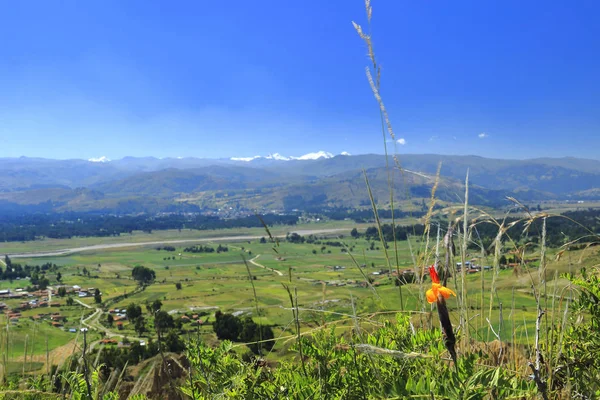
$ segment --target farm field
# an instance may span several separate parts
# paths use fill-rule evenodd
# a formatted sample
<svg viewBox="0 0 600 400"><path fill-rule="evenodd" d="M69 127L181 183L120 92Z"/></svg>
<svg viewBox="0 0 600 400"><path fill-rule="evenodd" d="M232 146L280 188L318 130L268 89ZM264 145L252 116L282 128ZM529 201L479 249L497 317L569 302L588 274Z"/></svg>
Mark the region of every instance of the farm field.
<svg viewBox="0 0 600 400"><path fill-rule="evenodd" d="M321 244L280 242L276 244L255 239L230 241L198 242L204 246L227 246L227 252L193 253L183 251L190 243L174 246L174 251L156 250L162 246L109 249L49 257L19 259L18 262L36 265L50 262L58 265L65 285L99 288L106 306L96 318L99 324L105 322L108 309L124 309L131 303L140 304L145 311L145 304L160 299L165 310L178 319L185 313L202 313L203 327L189 327L188 331L200 333L208 342L217 341L211 326L215 310L250 315L257 322L273 326L278 341L268 357L274 359L287 358L286 350L292 337L294 321L289 296L283 285L288 285L297 294L302 333L308 333L324 324L336 325L340 334L355 323L353 315L359 316L361 325L366 328L399 311L411 313L416 327L435 323L437 317L431 306L422 300L430 281L425 281L422 288L413 283L396 288L391 276L377 273L389 269L383 249L371 248L371 242L361 238L356 239L344 234L331 234L321 238ZM500 270L497 277L495 294L490 293L494 272L489 270L467 275L468 300L471 310L471 328L482 342L492 340L488 318L494 330L506 340L527 344L533 336L536 310L530 284L539 280L537 268L533 267L516 275L512 269ZM54 328L46 322L35 323L29 320L37 311L25 311L19 323L10 327L10 361L22 363L26 341L29 345L30 362L43 368L47 337L49 353L75 343L77 334L66 332L66 328L83 327L81 320L90 317L97 307L92 297L86 297L67 307L63 298L56 298L60 303L60 311L67 319L64 329ZM597 250L590 249L567 254L548 265L547 290L555 296L571 296L563 279L554 280L555 274L577 270L580 260L585 259L587 264L600 262ZM413 269L413 260L408 242L404 241L387 249L394 271L396 259L400 270ZM156 272L156 281L140 292L131 276L132 268L138 265L149 267ZM121 339L138 337L132 325L125 321L121 330L109 329ZM451 298L449 305L454 324L459 322L457 313L452 313L457 301ZM252 283L256 292L260 316L256 315ZM96 341L102 336L93 328L89 340ZM4 287L15 289L25 282L14 281ZM354 259L336 243L342 241L351 252ZM492 260L484 258L478 261L480 265L491 265ZM413 239L412 248L417 249L423 244ZM455 289L455 278L450 278L448 286ZM372 288L367 287L365 277L372 282ZM7 305L12 306L17 300L8 300ZM490 297L494 303L490 315ZM146 333L144 337L151 338L154 333ZM253 278L250 283L247 265ZM478 257L476 251L468 257ZM549 259L555 259L550 250Z"/></svg>
<svg viewBox="0 0 600 400"><path fill-rule="evenodd" d="M237 228L233 229L199 230L184 229L178 230L159 230L149 233L135 230L131 235L127 234L108 237L79 237L68 239L56 239L44 238L36 241L20 242L0 242L0 254L40 253L88 246L117 244L122 243L131 243L140 244L146 242L192 240L207 238L223 238L233 236L265 236L265 228ZM357 224L351 221L321 221L319 222L298 224L293 226L280 225L270 228L272 235L284 235L288 232L301 231L340 229L340 232L349 231L356 226L360 227L367 224Z"/></svg>

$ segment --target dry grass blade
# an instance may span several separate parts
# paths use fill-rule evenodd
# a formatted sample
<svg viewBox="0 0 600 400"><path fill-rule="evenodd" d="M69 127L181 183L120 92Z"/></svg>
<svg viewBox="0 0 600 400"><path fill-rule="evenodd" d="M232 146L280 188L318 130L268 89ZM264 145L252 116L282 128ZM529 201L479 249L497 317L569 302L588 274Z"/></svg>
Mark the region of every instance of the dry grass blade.
<svg viewBox="0 0 600 400"><path fill-rule="evenodd" d="M278 254L277 247L279 246L279 242L278 238L274 237L271 232L263 218L260 215L256 214L255 215L259 220L263 226L269 237L270 242L274 244L273 249L274 252Z"/></svg>
<svg viewBox="0 0 600 400"><path fill-rule="evenodd" d="M435 179L434 184L432 187L429 205L428 211L425 217L425 223L424 221L425 229L425 235L429 234L430 228L430 224L436 202L436 197L435 197L440 180L441 169L443 164L440 162L437 167Z"/></svg>
<svg viewBox="0 0 600 400"><path fill-rule="evenodd" d="M389 269L391 270L391 264L389 256L387 249L387 244L384 238L382 227L378 211L368 178L365 170L363 170L363 173L368 192L369 197L374 215L378 231L379 238L383 248L386 261Z"/></svg>

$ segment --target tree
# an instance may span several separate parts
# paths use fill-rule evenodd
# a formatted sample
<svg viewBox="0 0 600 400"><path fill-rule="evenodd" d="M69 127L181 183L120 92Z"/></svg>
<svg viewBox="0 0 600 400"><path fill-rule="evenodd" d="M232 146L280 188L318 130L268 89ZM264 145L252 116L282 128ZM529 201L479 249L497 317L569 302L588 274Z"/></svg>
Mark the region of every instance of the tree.
<svg viewBox="0 0 600 400"><path fill-rule="evenodd" d="M351 236L354 238L358 238L359 236L358 230L355 228L354 227L351 231Z"/></svg>
<svg viewBox="0 0 600 400"><path fill-rule="evenodd" d="M141 336L147 331L145 321L142 315L135 319L134 328L134 329L138 335L139 336Z"/></svg>
<svg viewBox="0 0 600 400"><path fill-rule="evenodd" d="M154 301L154 302L146 304L146 307L149 313L154 314L161 310L162 306L162 302L158 299Z"/></svg>
<svg viewBox="0 0 600 400"><path fill-rule="evenodd" d="M276 338L275 337L273 330L270 326L263 326L261 327L262 331L262 336L261 336L263 341L268 340ZM262 343L262 347L268 351L271 351L275 344L275 343L276 342L273 340L265 342Z"/></svg>
<svg viewBox="0 0 600 400"><path fill-rule="evenodd" d="M100 291L98 288L96 288L94 294L94 299L95 303L99 304L102 303L102 299Z"/></svg>
<svg viewBox="0 0 600 400"><path fill-rule="evenodd" d="M185 349L185 345L176 331L170 331L166 336L164 340L166 347L168 351L177 353L181 352Z"/></svg>
<svg viewBox="0 0 600 400"><path fill-rule="evenodd" d="M176 286L176 290L181 290L182 288L182 284L179 282L178 282L174 285Z"/></svg>
<svg viewBox="0 0 600 400"><path fill-rule="evenodd" d="M132 321L136 320L136 319L142 315L142 310L140 306L133 303L131 303L127 306L126 310L126 314L128 319Z"/></svg>
<svg viewBox="0 0 600 400"><path fill-rule="evenodd" d="M499 260L499 264L502 265L506 265L507 263L507 259L505 255L502 255Z"/></svg>
<svg viewBox="0 0 600 400"><path fill-rule="evenodd" d="M62 278L62 275L59 271L56 275L56 280L59 282L61 282Z"/></svg>
<svg viewBox="0 0 600 400"><path fill-rule="evenodd" d="M305 239L304 237L295 232L294 232L290 234L286 237L286 239L287 241L293 243L299 244L300 243L304 243Z"/></svg>
<svg viewBox="0 0 600 400"><path fill-rule="evenodd" d="M173 317L166 312L164 311L159 311L155 313L154 321L154 325L156 330L164 331L168 329L173 328L175 325L173 318Z"/></svg>
<svg viewBox="0 0 600 400"><path fill-rule="evenodd" d="M66 305L68 306L72 306L74 303L74 301L72 297L68 297L66 300Z"/></svg>
<svg viewBox="0 0 600 400"><path fill-rule="evenodd" d="M215 315L216 320L213 323L213 329L217 336L221 340L229 340L233 341L237 340L242 329L241 323L239 319L231 314L225 314L218 310Z"/></svg>
<svg viewBox="0 0 600 400"><path fill-rule="evenodd" d="M267 242L266 240L265 237L261 237L260 242L262 244L268 243Z"/></svg>
<svg viewBox="0 0 600 400"><path fill-rule="evenodd" d="M63 297L68 293L66 293L66 289L65 287L62 287L58 288L58 296Z"/></svg>
<svg viewBox="0 0 600 400"><path fill-rule="evenodd" d="M83 267L82 272L84 276L89 276L89 272L86 267Z"/></svg>
<svg viewBox="0 0 600 400"><path fill-rule="evenodd" d="M8 255L5 255L4 262L6 265L7 269L12 267L12 262Z"/></svg>
<svg viewBox="0 0 600 400"><path fill-rule="evenodd" d="M149 268L142 266L135 266L132 271L132 278L138 282L138 284L144 286L152 283L156 276L155 271Z"/></svg>
<svg viewBox="0 0 600 400"><path fill-rule="evenodd" d="M107 317L107 324L112 327L113 326L114 318L112 314L108 314Z"/></svg>
<svg viewBox="0 0 600 400"><path fill-rule="evenodd" d="M315 249L313 249L312 252L313 255L316 255L317 254L317 250Z"/></svg>
<svg viewBox="0 0 600 400"><path fill-rule="evenodd" d="M42 275L37 284L39 290L45 290L49 284L50 284L49 279L46 278L45 275Z"/></svg>
<svg viewBox="0 0 600 400"><path fill-rule="evenodd" d="M248 346L253 353L260 354L260 349L263 348L270 351L274 345L273 341L259 344L255 342L273 339L274 335L273 331L271 327L261 326L254 322L250 315L241 320L242 329L241 329L238 340L243 342L250 343Z"/></svg>

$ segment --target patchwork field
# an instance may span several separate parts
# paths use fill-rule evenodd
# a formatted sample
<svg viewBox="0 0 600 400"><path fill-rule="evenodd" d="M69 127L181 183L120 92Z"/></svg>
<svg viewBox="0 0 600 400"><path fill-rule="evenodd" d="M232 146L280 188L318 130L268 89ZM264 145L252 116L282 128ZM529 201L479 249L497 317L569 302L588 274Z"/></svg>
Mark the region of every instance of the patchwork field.
<svg viewBox="0 0 600 400"><path fill-rule="evenodd" d="M30 320L40 309L24 311L18 324L9 324L9 359L13 366L23 362L26 343L29 364L44 367L46 354L76 343L81 346L81 335L68 332L68 328L82 328L84 319L91 325L90 342L97 341L101 336L95 327L99 324L118 338L138 336L130 323L124 321L122 331L105 325L108 309L124 309L131 303L140 304L145 311L145 303L161 300L164 309L176 318L192 311L202 313L203 326L187 329L202 334L208 342L217 340L210 325L216 310L250 315L258 322L274 326L276 335L280 338L269 358L286 357L285 350L293 331L293 316L289 295L283 285L288 285L297 294L302 331L308 332L326 323L339 325L340 332L355 324L354 314L365 327L378 321L373 315L391 316L398 311L414 313L415 327L435 323L436 314L428 304L422 302L424 292L430 284L427 280L422 286L408 284L398 288L390 275L377 273L389 269L383 249L371 248L371 242L361 238L355 239L343 232L321 238L322 244L263 243L258 239L229 241L199 242L202 246L227 246L228 252L191 253L183 251L190 243L175 246L175 251L156 250L161 246L108 249L41 258L20 258L17 262L38 265L48 262L58 264L63 284L100 289L105 306L94 315L98 306L92 297L81 298L71 306L65 306L66 298L55 298L60 303L59 312L68 319L62 328L52 327L47 321L37 322ZM535 327L535 302L530 289L532 281L538 282L538 270L534 266L517 274L512 269L500 270L496 279L496 292L490 293L494 270L485 270L467 275L468 299L471 308L470 323L479 340L493 340L496 333L506 340L524 343L531 341ZM582 258L588 263L598 263L599 259L596 249L577 252L550 263L546 289L556 297L572 296L563 279L554 280L555 274L576 270ZM388 248L393 271L397 259L400 270L413 269L413 258L407 241ZM140 292L131 275L132 268L138 265L149 267L156 272L156 281ZM24 281L1 282L0 287L14 289L24 286ZM456 300L450 299L449 304L453 322L457 323ZM342 241L352 253L352 257L341 247L323 243ZM252 283L256 292L260 314L256 315ZM484 258L477 261L482 265L491 265L492 259ZM63 248L73 245L74 241L62 241ZM414 240L411 247L417 249L423 244ZM7 300L7 306L14 306L18 300ZM449 286L455 287L455 279L450 277ZM491 300L492 304L491 319L487 322ZM367 286L365 277L372 282L372 288ZM150 325L147 337L153 336ZM55 283L55 276L50 276L51 283Z"/></svg>

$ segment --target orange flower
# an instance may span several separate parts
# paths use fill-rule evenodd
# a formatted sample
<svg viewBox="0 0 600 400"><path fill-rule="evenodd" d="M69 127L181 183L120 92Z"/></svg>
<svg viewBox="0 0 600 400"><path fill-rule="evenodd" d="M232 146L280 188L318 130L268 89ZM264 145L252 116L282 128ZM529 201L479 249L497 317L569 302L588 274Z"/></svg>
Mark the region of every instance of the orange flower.
<svg viewBox="0 0 600 400"><path fill-rule="evenodd" d="M440 284L440 280L438 276L434 266L430 266L429 270L432 281L432 285L431 289L427 290L426 295L427 300L430 304L438 301L438 297L441 295L444 299L448 299L451 295L456 296L456 294L450 289Z"/></svg>

